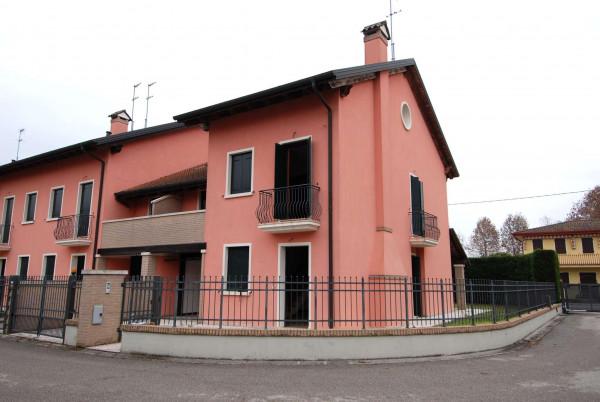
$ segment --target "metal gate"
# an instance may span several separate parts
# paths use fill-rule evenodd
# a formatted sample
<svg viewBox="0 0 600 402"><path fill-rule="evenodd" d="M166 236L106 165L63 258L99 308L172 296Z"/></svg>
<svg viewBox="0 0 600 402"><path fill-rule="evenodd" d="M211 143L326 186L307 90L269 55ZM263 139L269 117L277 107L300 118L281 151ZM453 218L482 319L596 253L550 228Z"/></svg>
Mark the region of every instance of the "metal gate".
<svg viewBox="0 0 600 402"><path fill-rule="evenodd" d="M65 320L73 317L78 310L79 298L81 286L75 275L56 279L42 278L30 278L22 279L18 277L9 278L8 315L8 323L5 327L8 333L33 333L37 335L44 335L64 339Z"/></svg>
<svg viewBox="0 0 600 402"><path fill-rule="evenodd" d="M563 309L565 312L576 311L585 311L600 312L600 284L563 284Z"/></svg>

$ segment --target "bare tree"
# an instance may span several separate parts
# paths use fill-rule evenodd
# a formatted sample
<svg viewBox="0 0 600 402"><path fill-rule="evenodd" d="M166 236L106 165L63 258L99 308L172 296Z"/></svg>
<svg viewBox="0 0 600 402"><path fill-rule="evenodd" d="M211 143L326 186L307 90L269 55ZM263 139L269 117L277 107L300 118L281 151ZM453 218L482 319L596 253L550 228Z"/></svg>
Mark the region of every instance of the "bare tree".
<svg viewBox="0 0 600 402"><path fill-rule="evenodd" d="M500 232L500 244L503 251L513 255L519 255L523 253L522 242L513 237L513 233L522 230L528 229L528 223L526 218L520 213L516 213L514 214L509 214L502 225Z"/></svg>
<svg viewBox="0 0 600 402"><path fill-rule="evenodd" d="M558 222L558 221L553 219L546 215L539 219L539 223L541 226L545 226L553 224Z"/></svg>
<svg viewBox="0 0 600 402"><path fill-rule="evenodd" d="M600 219L600 186L596 186L595 188L585 194L584 197L573 205L567 217L568 220L581 219Z"/></svg>
<svg viewBox="0 0 600 402"><path fill-rule="evenodd" d="M499 252L500 248L499 235L495 226L488 217L481 217L478 221L476 226L471 236L470 243L470 251L479 256L488 256Z"/></svg>

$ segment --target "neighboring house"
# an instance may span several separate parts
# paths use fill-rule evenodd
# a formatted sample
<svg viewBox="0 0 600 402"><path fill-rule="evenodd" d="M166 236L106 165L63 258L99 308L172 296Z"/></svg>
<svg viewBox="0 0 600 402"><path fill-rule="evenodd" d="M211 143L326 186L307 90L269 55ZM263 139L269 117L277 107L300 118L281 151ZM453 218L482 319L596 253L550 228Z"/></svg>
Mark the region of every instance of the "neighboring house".
<svg viewBox="0 0 600 402"><path fill-rule="evenodd" d="M249 277L309 278L314 277L415 278L452 278L446 180L458 177L458 172L414 60L387 61L389 35L386 23L382 22L364 28L365 65L330 71L173 117L177 122L116 135L72 146L74 156L59 150L45 154L61 162L74 184L93 176L94 183L101 181L98 157L105 164L101 203L96 204L99 191L93 190L91 206L84 210L98 230L98 237L92 231L84 244L78 241L66 254L79 252L97 256L95 267L126 269L133 275L185 276L186 281L205 276L224 276L227 296L250 299ZM17 193L22 206L25 194L36 189L46 193L66 180L42 155L0 167L0 193L4 196ZM45 234L45 241L26 242L24 225L15 226L8 273L13 274L18 254L42 255L57 249L57 242L51 235L54 225L30 229ZM112 115L113 125L126 129L129 118L123 110ZM80 159L91 166L88 174L74 162ZM82 216L81 210L69 205L68 213ZM41 182L37 174L46 174L53 179ZM309 302L294 309L307 312ZM4 180L9 176L20 176L11 183ZM86 155L88 143L94 155ZM332 298L327 308L334 309ZM285 312L289 306L279 306Z"/></svg>
<svg viewBox="0 0 600 402"><path fill-rule="evenodd" d="M0 275L41 276L51 277L78 273L85 269L93 269L102 259L94 259L102 242L102 220L128 218L148 214L148 209L141 211L129 208L115 198L114 193L126 189L134 184L174 172L206 160L208 137L199 127L185 127L181 124L173 123L127 132L129 117L124 110L111 114L111 129L106 136L87 141L0 166L0 207ZM144 233L149 244L164 244L162 230ZM138 260L131 262L129 257L111 260L111 267L128 268ZM191 208L187 203L180 208L198 210L198 204ZM108 250L107 254L116 255L115 250ZM124 252L121 257L130 255ZM136 240L134 234L130 240Z"/></svg>
<svg viewBox="0 0 600 402"><path fill-rule="evenodd" d="M565 283L586 283L595 284L600 282L600 220L574 220L521 231L512 234L523 243L524 254L530 253L537 249L554 250L558 253L561 280Z"/></svg>

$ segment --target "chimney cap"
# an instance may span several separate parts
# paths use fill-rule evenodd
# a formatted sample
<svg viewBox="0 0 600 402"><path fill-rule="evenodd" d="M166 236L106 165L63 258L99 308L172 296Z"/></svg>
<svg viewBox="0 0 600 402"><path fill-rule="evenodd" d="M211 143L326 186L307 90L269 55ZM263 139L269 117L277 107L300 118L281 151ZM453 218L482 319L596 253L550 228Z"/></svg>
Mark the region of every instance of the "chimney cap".
<svg viewBox="0 0 600 402"><path fill-rule="evenodd" d="M123 109L118 111L117 111L107 116L111 118L111 119L120 118L124 120L131 121L132 121L132 119L126 111L127 110Z"/></svg>
<svg viewBox="0 0 600 402"><path fill-rule="evenodd" d="M390 40L391 36L388 28L387 23L384 19L383 21L378 22L367 26L363 28L362 32L366 38L366 36L374 34L378 32L381 32L386 39Z"/></svg>

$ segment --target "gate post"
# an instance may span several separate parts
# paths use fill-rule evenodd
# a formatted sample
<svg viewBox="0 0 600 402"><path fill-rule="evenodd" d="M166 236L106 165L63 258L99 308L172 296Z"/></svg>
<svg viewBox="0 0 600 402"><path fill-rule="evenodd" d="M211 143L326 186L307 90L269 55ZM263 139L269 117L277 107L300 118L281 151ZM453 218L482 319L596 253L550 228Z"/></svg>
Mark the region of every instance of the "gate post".
<svg viewBox="0 0 600 402"><path fill-rule="evenodd" d="M121 309L123 296L122 285L127 275L127 271L111 270L85 270L83 272L76 346L85 347L118 342L119 336L118 330L121 324ZM102 314L94 318L94 308L102 309Z"/></svg>
<svg viewBox="0 0 600 402"><path fill-rule="evenodd" d="M44 316L45 300L46 291L47 285L47 280L46 276L44 276L42 282L42 287L40 299L40 304L38 321L37 332L37 336L40 336L42 329Z"/></svg>
<svg viewBox="0 0 600 402"><path fill-rule="evenodd" d="M9 277L9 293L8 297L9 299L7 305L8 310L6 314L6 321L4 324L4 333L8 334L12 331L14 324L14 316L16 308L17 295L20 278L20 276L17 275Z"/></svg>

